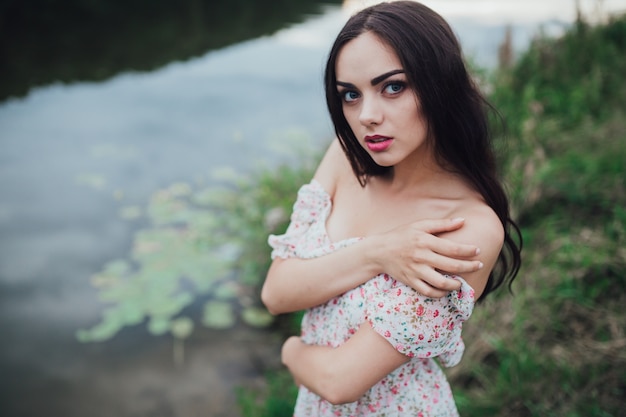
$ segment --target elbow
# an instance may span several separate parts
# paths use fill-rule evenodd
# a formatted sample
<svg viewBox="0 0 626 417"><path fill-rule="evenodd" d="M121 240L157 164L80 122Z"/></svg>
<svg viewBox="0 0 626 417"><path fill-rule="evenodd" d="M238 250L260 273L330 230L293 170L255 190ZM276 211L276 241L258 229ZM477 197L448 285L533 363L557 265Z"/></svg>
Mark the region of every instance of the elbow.
<svg viewBox="0 0 626 417"><path fill-rule="evenodd" d="M280 308L280 304L277 302L276 297L272 294L271 289L269 289L267 284L262 287L261 294L261 300L270 314L275 315L281 314L285 312Z"/></svg>
<svg viewBox="0 0 626 417"><path fill-rule="evenodd" d="M327 396L321 395L324 399L333 405L340 405L355 402L362 396L358 395L348 392L342 392L346 390L335 390L335 391L326 395Z"/></svg>
<svg viewBox="0 0 626 417"><path fill-rule="evenodd" d="M355 402L366 393L358 390L354 381L348 381L341 377L346 375L345 374L341 375L337 372L332 371L327 373L323 383L318 388L318 394L325 400L334 405L340 405Z"/></svg>

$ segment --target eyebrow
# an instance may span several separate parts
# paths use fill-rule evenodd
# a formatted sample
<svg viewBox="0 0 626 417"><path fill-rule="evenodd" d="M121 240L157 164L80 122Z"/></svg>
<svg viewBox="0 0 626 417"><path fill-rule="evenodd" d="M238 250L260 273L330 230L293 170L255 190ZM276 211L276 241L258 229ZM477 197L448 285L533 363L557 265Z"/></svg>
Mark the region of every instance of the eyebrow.
<svg viewBox="0 0 626 417"><path fill-rule="evenodd" d="M406 72L402 69L395 69L375 77L371 80L371 86L375 86L391 76L402 73ZM355 88L355 85L351 83L342 82L337 80L336 84L343 87L348 88Z"/></svg>

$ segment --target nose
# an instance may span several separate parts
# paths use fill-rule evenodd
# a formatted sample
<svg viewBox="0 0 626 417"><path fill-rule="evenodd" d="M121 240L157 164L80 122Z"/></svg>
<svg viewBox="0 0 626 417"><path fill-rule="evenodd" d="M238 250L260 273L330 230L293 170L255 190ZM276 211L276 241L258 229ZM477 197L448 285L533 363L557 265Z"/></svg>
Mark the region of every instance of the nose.
<svg viewBox="0 0 626 417"><path fill-rule="evenodd" d="M360 123L364 126L379 125L383 120L383 114L382 109L378 100L374 97L366 98L367 97L362 97L361 107L360 111L359 118Z"/></svg>

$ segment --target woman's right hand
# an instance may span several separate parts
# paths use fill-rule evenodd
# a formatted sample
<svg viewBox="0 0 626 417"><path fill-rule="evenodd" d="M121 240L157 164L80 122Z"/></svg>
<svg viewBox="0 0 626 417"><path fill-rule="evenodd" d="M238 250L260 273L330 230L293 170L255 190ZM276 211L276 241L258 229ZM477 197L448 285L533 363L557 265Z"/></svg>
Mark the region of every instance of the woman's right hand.
<svg viewBox="0 0 626 417"><path fill-rule="evenodd" d="M376 245L374 257L381 270L388 274L396 280L414 289L421 294L434 298L439 298L446 295L451 291L459 289L461 285L459 281L444 277L444 274L461 274L480 270L484 265L475 257L480 253L480 249L473 245L462 244L437 236L442 233L451 232L462 227L465 219L458 219L423 220L400 226L388 232L372 237Z"/></svg>

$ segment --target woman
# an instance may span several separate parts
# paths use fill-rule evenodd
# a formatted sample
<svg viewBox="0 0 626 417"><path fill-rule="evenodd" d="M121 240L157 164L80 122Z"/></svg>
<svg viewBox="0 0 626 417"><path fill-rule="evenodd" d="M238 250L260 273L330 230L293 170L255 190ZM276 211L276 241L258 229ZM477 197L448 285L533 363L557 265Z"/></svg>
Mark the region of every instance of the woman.
<svg viewBox="0 0 626 417"><path fill-rule="evenodd" d="M300 386L295 416L458 416L449 385L434 358L444 367L459 363L464 347L460 334L462 323L469 318L475 302L514 278L520 266L519 230L510 218L507 198L496 176L495 162L489 139L485 101L465 69L459 44L447 23L431 9L410 0L375 5L351 17L339 34L330 52L325 75L326 100L339 139L331 144L311 182L300 189L289 228L284 235L269 237L273 260L261 295L270 312L279 313L308 309L303 319L301 337L292 337L283 344L282 359Z"/></svg>

